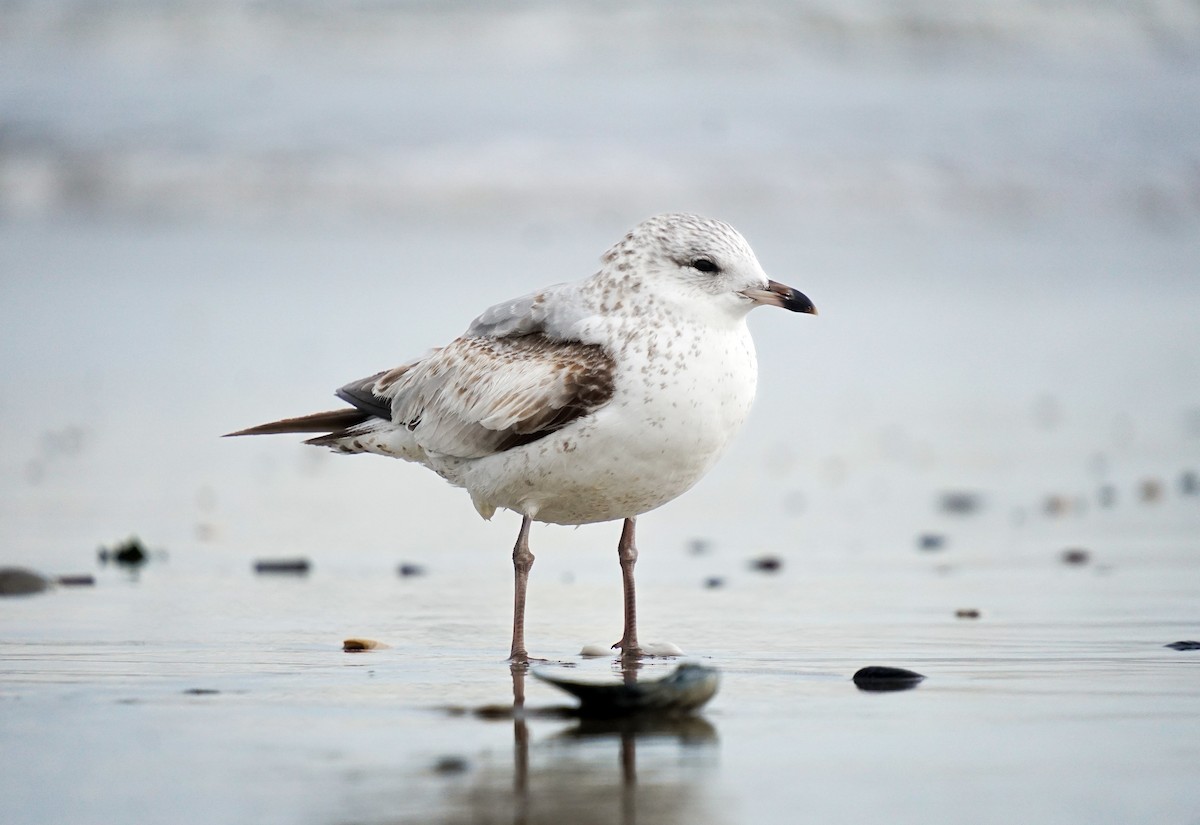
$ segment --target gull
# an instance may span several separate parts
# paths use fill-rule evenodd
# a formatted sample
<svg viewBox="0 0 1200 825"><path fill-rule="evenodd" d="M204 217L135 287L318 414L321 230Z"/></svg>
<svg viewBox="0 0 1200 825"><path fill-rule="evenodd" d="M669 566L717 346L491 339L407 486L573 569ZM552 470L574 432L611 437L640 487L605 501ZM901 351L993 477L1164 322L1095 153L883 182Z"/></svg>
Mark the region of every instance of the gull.
<svg viewBox="0 0 1200 825"><path fill-rule="evenodd" d="M689 214L662 214L640 223L602 256L600 270L582 281L554 285L486 309L455 341L399 366L350 383L335 392L349 407L259 425L229 435L320 433L304 442L346 454L371 453L421 464L467 492L485 520L503 507L523 517L514 549L514 606L510 661L528 663L523 624L528 578L534 559L528 542L532 522L575 525L624 520L618 546L624 601L622 658L639 656L634 571L637 558L635 519L687 492L709 470L748 416L757 385L757 359L745 316L760 304L816 315L814 304L797 290L769 279L743 236L725 222Z"/></svg>

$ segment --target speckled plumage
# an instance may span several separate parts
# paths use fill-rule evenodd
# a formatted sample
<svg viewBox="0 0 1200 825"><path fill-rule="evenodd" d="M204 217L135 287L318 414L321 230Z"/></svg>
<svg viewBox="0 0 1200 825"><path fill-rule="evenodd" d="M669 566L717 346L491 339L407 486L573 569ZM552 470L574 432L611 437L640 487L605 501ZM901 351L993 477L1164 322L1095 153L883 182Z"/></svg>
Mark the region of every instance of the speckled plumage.
<svg viewBox="0 0 1200 825"><path fill-rule="evenodd" d="M277 422L240 433L325 432L308 442L348 453L370 452L421 463L468 492L484 518L505 507L536 521L571 525L632 518L667 503L693 486L711 466L746 419L755 393L758 365L745 317L754 306L765 303L803 312L815 311L806 297L767 278L745 239L726 223L693 215L667 214L644 221L604 254L600 270L586 280L549 287L488 309L455 341L401 366L344 386L337 394L357 409Z"/></svg>

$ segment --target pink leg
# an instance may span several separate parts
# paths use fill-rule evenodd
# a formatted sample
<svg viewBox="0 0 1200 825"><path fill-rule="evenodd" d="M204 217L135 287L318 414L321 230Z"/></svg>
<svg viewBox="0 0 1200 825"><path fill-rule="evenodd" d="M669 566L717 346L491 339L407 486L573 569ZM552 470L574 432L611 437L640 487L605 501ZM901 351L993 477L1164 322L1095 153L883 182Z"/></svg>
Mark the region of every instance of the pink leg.
<svg viewBox="0 0 1200 825"><path fill-rule="evenodd" d="M636 602L634 569L638 556L638 551L635 544L635 519L629 518L624 521L622 532L618 547L618 553L622 572L624 603L624 633L619 645L622 650L622 657L637 657L640 653L637 636Z"/></svg>
<svg viewBox="0 0 1200 825"><path fill-rule="evenodd" d="M515 663L528 663L528 656L524 640L524 618L528 575L534 561L534 557L529 548L528 537L532 519L528 516L524 516L513 554L513 560L515 581L512 644L509 660Z"/></svg>

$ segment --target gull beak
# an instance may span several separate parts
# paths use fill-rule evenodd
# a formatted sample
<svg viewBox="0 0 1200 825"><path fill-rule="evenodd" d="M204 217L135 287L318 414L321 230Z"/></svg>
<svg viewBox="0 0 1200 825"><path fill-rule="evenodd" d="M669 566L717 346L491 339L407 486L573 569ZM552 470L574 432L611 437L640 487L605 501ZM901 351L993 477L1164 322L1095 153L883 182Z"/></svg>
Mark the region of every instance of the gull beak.
<svg viewBox="0 0 1200 825"><path fill-rule="evenodd" d="M741 295L753 301L757 304L770 305L793 311L816 315L817 311L811 300L797 290L775 281L768 281L766 289L758 288L752 288L740 291Z"/></svg>

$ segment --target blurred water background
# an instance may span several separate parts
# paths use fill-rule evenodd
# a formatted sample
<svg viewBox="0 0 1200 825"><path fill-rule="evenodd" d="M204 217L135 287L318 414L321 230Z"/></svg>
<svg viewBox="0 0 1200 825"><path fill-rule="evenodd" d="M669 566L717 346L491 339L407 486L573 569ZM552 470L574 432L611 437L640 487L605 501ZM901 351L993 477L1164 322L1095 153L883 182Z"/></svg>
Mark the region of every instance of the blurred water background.
<svg viewBox="0 0 1200 825"><path fill-rule="evenodd" d="M514 515L479 521L465 495L420 469L381 459L332 457L285 439L218 440L223 431L335 406L331 390L453 338L485 307L546 284L590 275L601 252L646 215L680 209L725 218L746 234L770 276L808 293L822 312L816 319L760 310L750 317L760 352L760 396L746 431L696 490L639 521L646 614L689 650L733 649L750 638L714 622L699 587L704 576L742 577L747 556L776 553L810 602L798 607L806 626L841 610L881 632L951 603L936 571L971 570L966 601L1006 603L1020 620L1098 621L1093 636L1135 616L1185 634L1200 561L1200 6L1187 0L955 2L511 3L8 0L0 4L0 387L0 560L57 573L91 569L95 547L134 534L167 553L176 585L192 595L214 576L246 575L256 555L307 555L318 570L352 577L389 576L398 559L427 565L435 594L473 593L495 622L458 645L502 652ZM537 529L529 633L568 646L617 632L616 526ZM1082 547L1127 579L1064 596L1051 577L1032 587L1015 570L1049 575L1066 547ZM287 611L303 635L306 604L233 590L250 625ZM395 633L431 615L379 597L372 616ZM772 654L809 643L772 602ZM33 656L17 696L54 681ZM1031 656L1059 654L1051 633L1020 638ZM14 612L4 632L32 644L38 625ZM1007 814L1064 813L1035 794ZM1091 777L1098 789L1129 766L1118 758ZM725 748L728 766L747 745L735 737ZM698 546L709 548L703 567L687 566ZM974 802L1005 798L987 783ZM1169 813L1196 809L1194 791ZM71 623L52 638L81 639ZM943 550L921 554L923 534ZM205 616L233 603L217 595Z"/></svg>
<svg viewBox="0 0 1200 825"><path fill-rule="evenodd" d="M406 539L496 543L458 495L419 471L373 460L332 461L294 444L216 442L215 435L253 422L331 406L330 389L447 341L486 306L544 284L590 275L600 252L645 215L674 209L729 219L749 237L770 275L810 293L824 314L817 320L754 315L763 379L755 417L730 456L696 492L645 521L648 543L678 542L682 533L782 547L844 544L874 525L907 539L905 514L928 518L932 494L944 486L982 491L1006 523L1057 494L1081 500L1111 482L1127 505L1145 476L1172 487L1200 454L1200 73L1200 10L1191 2L604 4L80 2L5 3L0 38L0 243L3 285L0 424L14 437L0 464L9 554L40 565L132 530L177 549L201 537L246 546L268 539L333 548L387 544L370 513L391 510ZM466 523L449 532L431 515Z"/></svg>

